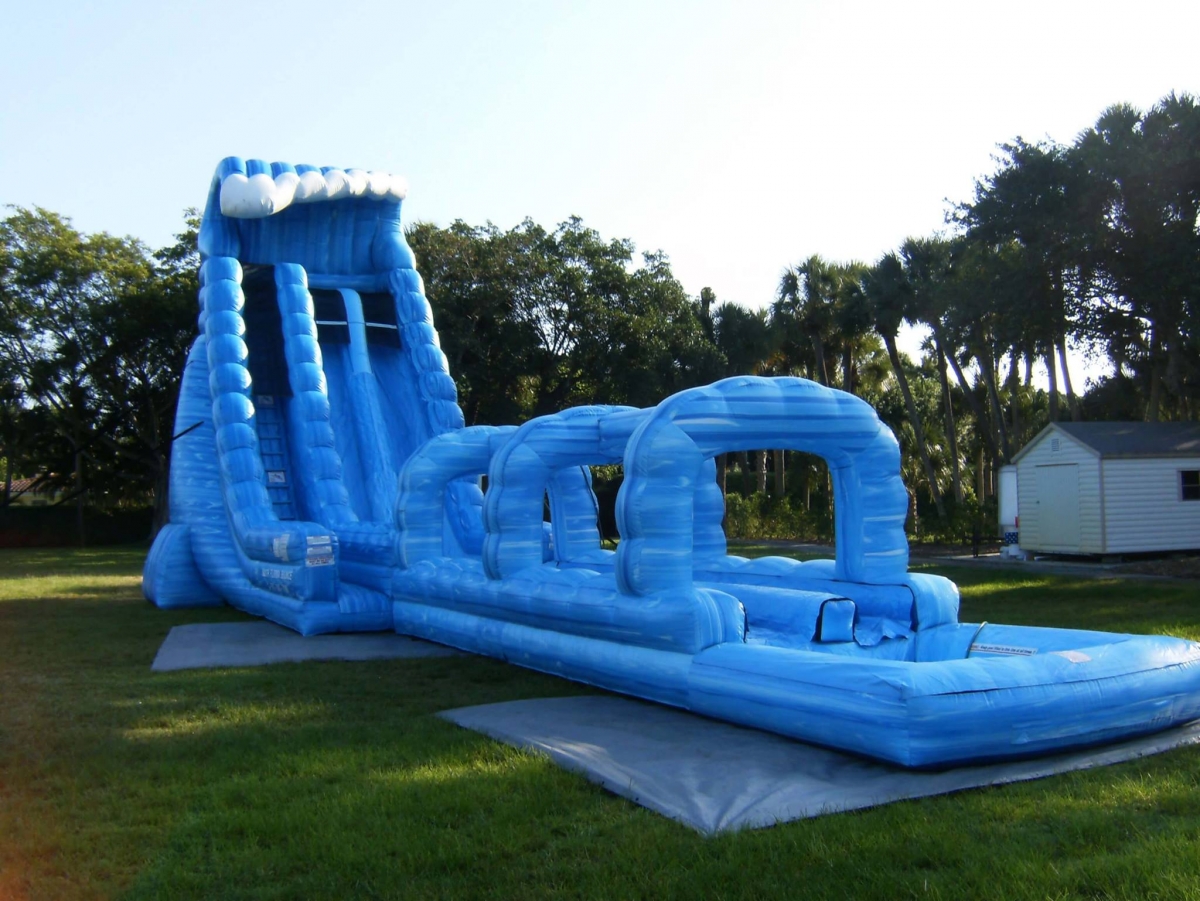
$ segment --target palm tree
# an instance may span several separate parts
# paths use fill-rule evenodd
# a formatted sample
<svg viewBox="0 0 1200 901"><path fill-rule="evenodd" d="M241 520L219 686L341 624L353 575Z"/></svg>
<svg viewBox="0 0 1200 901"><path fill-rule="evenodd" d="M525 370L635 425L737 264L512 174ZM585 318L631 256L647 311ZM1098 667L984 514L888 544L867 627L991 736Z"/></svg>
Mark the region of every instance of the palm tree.
<svg viewBox="0 0 1200 901"><path fill-rule="evenodd" d="M952 488L956 503L961 504L964 498L952 396L946 370L948 356L945 344L943 325L948 298L947 284L951 271L952 245L950 241L937 237L920 239L910 238L903 243L900 253L907 277L913 289L912 319L930 328L942 398L943 413L952 473Z"/></svg>
<svg viewBox="0 0 1200 901"><path fill-rule="evenodd" d="M777 339L771 328L766 310L750 310L736 303L724 302L712 309L712 322L714 342L726 359L726 375L752 375L761 373L776 349Z"/></svg>
<svg viewBox="0 0 1200 901"><path fill-rule="evenodd" d="M826 364L826 342L833 330L833 313L838 283L838 272L836 264L831 264L819 255L812 255L801 265L787 269L781 278L776 301L772 308L772 319L787 337L791 333L801 337L811 345L813 356L813 371L821 385L829 385L829 379Z"/></svg>
<svg viewBox="0 0 1200 901"><path fill-rule="evenodd" d="M867 343L873 336L871 307L862 290L862 278L867 268L864 264L856 262L835 265L834 270L834 298L832 316L836 339L841 344L842 388L849 393L854 393L855 381L855 360L867 350Z"/></svg>
<svg viewBox="0 0 1200 901"><path fill-rule="evenodd" d="M1031 326L1022 312L1021 299L1025 295L1024 274L1028 272L1023 247L1013 240L996 247L967 239L955 246L951 278L946 286L950 296L945 307L944 333L951 336L954 347L965 347L964 362L976 361L990 413L990 431L985 425L986 420L978 401L972 404L992 458L1007 460L1012 456L1009 434L998 391L998 359L1014 345L1024 341L1023 330ZM970 390L952 354L951 361L965 393Z"/></svg>
<svg viewBox="0 0 1200 901"><path fill-rule="evenodd" d="M913 293L902 262L897 254L890 252L863 274L862 290L874 313L876 328L883 340L906 407L924 472L940 519L945 519L946 512L931 458L924 428L897 348L896 339L900 325L908 315Z"/></svg>
<svg viewBox="0 0 1200 901"><path fill-rule="evenodd" d="M766 310L751 311L733 302L724 302L714 308L710 305L717 299L712 294L708 299L715 344L726 359L726 376L760 374L767 366L779 343L776 333L772 331ZM754 468L758 480L757 489L761 492L765 487L765 458L761 451L754 456ZM727 463L725 454L718 457L718 479L724 494L726 489ZM777 493L782 496L782 459L776 457ZM743 472L748 473L750 468L749 455L742 455L744 462Z"/></svg>

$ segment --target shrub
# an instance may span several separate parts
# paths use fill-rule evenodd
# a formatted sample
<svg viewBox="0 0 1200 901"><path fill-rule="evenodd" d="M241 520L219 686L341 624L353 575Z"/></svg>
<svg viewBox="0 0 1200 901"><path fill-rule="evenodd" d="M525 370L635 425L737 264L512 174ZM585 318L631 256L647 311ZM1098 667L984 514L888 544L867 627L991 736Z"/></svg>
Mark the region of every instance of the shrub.
<svg viewBox="0 0 1200 901"><path fill-rule="evenodd" d="M757 492L747 497L730 492L726 497L726 532L729 537L748 539L772 539L806 541L830 541L834 535L832 519L823 511L809 511L791 497L776 498Z"/></svg>

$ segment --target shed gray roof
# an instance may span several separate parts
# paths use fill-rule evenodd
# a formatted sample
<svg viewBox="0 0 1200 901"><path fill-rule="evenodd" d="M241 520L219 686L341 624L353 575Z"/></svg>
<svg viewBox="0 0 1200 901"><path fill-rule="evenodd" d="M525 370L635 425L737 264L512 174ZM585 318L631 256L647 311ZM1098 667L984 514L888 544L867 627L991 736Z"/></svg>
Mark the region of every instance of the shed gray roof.
<svg viewBox="0 0 1200 901"><path fill-rule="evenodd" d="M1200 457L1200 422L1060 422L1049 425L1016 456L1021 456L1049 431L1060 430L1096 452L1103 458L1164 457Z"/></svg>

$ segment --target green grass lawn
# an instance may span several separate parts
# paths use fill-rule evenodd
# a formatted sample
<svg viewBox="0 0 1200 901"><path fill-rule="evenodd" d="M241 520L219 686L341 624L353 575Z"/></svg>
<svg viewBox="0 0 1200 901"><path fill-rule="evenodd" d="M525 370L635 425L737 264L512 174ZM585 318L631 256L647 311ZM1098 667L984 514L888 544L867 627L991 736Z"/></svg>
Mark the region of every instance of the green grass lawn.
<svg viewBox="0 0 1200 901"><path fill-rule="evenodd" d="M227 899L476 898L1200 898L1200 747L1100 770L922 800L708 839L562 771L537 755L516 751L434 718L435 712L458 706L581 691L570 683L474 657L356 663L326 662L152 674L148 665L172 625L242 618L230 609L160 612L140 598L141 547L85 551L0 551L0 898L212 898ZM963 586L963 619L1200 636L1200 595L1195 584L1024 576L963 568L946 572Z"/></svg>

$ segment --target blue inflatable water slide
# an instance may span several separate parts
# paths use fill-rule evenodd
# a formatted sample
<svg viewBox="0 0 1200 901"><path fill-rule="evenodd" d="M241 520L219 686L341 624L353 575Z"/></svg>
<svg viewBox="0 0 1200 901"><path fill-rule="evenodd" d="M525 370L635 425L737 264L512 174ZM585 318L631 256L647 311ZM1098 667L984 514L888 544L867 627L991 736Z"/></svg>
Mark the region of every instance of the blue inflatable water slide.
<svg viewBox="0 0 1200 901"><path fill-rule="evenodd" d="M1200 718L1200 644L1175 638L958 622L958 588L944 577L907 571L906 506L897 441L867 403L800 378L733 378L673 395L652 409L594 406L569 409L513 427L466 427L400 218L406 183L383 173L228 158L218 165L198 237L202 255L199 330L183 375L170 477L170 524L158 535L145 565L144 591L160 607L226 603L304 633L392 630L729 721L915 768L1036 755L1147 733ZM727 553L714 460L721 453L779 447L819 455L829 464L836 501L836 560L743 559ZM617 550L602 548L589 467L622 463Z"/></svg>

